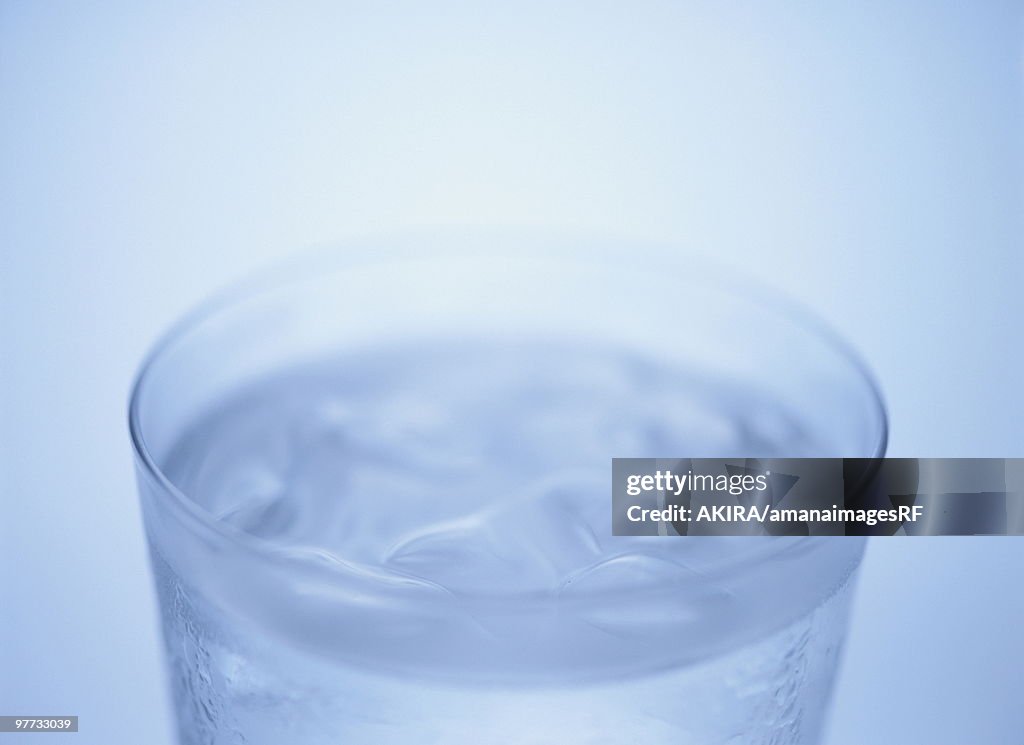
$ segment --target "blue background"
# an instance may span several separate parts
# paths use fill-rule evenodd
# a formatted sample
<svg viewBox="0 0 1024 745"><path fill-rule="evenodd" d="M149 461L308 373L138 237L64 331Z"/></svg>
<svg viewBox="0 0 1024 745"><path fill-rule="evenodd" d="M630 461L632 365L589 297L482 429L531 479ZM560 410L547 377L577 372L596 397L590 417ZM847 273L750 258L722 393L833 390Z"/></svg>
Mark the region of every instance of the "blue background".
<svg viewBox="0 0 1024 745"><path fill-rule="evenodd" d="M1024 7L1020 2L672 3L180 3L176 4L0 1L0 706L6 714L80 714L84 744L169 741L156 622L124 420L126 392L137 361L158 332L189 306L244 272L319 241L443 225L509 225L669 240L735 265L813 306L861 349L882 380L892 419L891 454L905 456L1022 456L1024 164ZM833 745L872 743L1020 743L1024 737L1024 539L875 540L869 550L828 742Z"/></svg>

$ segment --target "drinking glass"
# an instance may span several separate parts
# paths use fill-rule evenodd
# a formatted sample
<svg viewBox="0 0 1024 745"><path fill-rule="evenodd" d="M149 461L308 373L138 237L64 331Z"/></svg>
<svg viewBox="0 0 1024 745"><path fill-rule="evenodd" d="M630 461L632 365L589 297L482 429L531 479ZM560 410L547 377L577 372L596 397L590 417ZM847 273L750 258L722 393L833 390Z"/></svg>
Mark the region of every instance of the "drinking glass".
<svg viewBox="0 0 1024 745"><path fill-rule="evenodd" d="M876 387L856 355L806 312L732 273L666 249L505 236L434 236L328 252L249 282L195 312L167 333L142 365L130 401L130 428L181 743L351 744L355 745L659 743L796 745L818 742L843 642L855 576L865 545L858 537L611 537L610 468L612 457L879 457L886 448L886 415Z"/></svg>

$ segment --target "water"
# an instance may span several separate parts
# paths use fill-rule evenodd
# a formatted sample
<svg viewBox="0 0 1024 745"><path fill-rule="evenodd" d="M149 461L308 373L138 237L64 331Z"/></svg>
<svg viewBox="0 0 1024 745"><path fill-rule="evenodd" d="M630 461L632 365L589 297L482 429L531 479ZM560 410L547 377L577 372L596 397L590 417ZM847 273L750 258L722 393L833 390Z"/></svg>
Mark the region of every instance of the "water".
<svg viewBox="0 0 1024 745"><path fill-rule="evenodd" d="M783 576L781 596L742 582L743 575L788 561L804 570L820 544L789 542L781 558L763 558L764 540L631 538L610 536L609 458L652 455L799 454L812 448L815 434L751 389L725 385L695 371L664 368L622 352L562 345L432 345L326 359L253 381L191 424L162 465L174 483L219 520L257 539L286 569L235 570L226 558L182 578L189 558L152 536L183 743L505 744L641 743L787 745L816 742L842 638L856 548L839 550L805 583Z"/></svg>

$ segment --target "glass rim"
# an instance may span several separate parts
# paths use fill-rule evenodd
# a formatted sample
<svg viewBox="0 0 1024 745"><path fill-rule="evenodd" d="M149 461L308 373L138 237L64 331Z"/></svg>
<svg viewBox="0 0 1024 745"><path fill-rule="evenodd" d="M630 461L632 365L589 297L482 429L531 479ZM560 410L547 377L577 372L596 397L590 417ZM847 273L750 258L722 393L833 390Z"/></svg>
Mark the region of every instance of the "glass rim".
<svg viewBox="0 0 1024 745"><path fill-rule="evenodd" d="M687 271L724 294L739 296L789 322L839 356L867 394L879 424L874 449L867 459L883 458L888 444L889 420L884 398L873 372L854 347L815 312L785 294L724 265L672 243L626 238L593 238L572 234L503 231L499 233L462 230L404 234L326 244L274 263L224 287L185 313L160 334L144 355L131 384L127 411L128 427L135 460L158 487L187 529L195 529L291 573L300 570L300 562L281 553L282 544L250 534L221 521L191 498L168 477L145 442L141 397L151 372L158 367L165 353L186 335L219 312L267 293L301 284L325 271L335 274L365 266L424 258L423 248L414 248L411 243L431 242L429 256L499 259L503 253L483 254L472 250L482 241L516 246L514 258L530 257L545 260L568 260L615 265L636 257ZM470 603L485 605L557 600L561 604L588 604L613 596L619 601L626 597L647 596L651 587L605 590L566 597L536 590L474 595ZM783 542L772 536L749 536L762 542L758 550L740 554L742 563L785 552L788 548L816 537L789 537ZM702 581L736 570L736 562L722 562L701 571ZM342 576L329 568L302 561L301 567L334 577ZM407 601L407 593L380 584L380 596L394 594ZM652 589L662 594L664 583Z"/></svg>

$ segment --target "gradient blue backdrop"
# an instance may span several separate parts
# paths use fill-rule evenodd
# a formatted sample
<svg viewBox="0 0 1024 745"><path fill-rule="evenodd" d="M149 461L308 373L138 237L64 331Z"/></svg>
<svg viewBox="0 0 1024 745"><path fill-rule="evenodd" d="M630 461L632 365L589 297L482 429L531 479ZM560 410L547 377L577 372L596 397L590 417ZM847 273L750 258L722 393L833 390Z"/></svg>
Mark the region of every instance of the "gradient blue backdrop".
<svg viewBox="0 0 1024 745"><path fill-rule="evenodd" d="M893 425L891 454L907 456L1024 456L1022 376L1024 181L1024 6L1021 2L659 3L106 3L0 0L0 709L7 714L81 714L80 743L169 743L155 614L124 423L125 397L135 364L157 332L194 302L242 273L311 243L434 225L512 225L672 240L734 264L812 305L864 351L887 391ZM877 540L870 548L828 743L1010 744L1024 739L1024 593L1024 539Z"/></svg>

